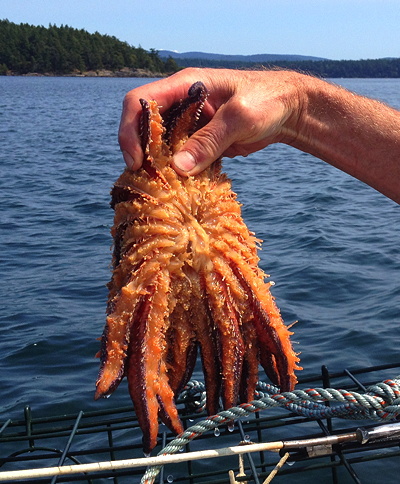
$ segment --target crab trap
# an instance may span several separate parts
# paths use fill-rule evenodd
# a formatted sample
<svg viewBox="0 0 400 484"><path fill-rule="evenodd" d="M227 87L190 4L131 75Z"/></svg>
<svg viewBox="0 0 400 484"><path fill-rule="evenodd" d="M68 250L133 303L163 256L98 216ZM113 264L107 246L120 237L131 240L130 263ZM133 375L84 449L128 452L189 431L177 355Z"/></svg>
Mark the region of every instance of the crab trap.
<svg viewBox="0 0 400 484"><path fill-rule="evenodd" d="M400 450L400 377L400 362L395 364L331 373L324 366L320 375L301 379L296 391L281 394L274 386L260 383L256 400L208 417L204 411L205 393L203 383L191 381L178 399L179 412L186 431L176 438L162 425L158 446L150 457L143 456L140 430L132 407L51 417L36 415L26 406L22 420L9 420L0 423L0 482L53 483L70 482L123 484L136 482L232 484L242 482L267 484L272 481L298 484L314 481L329 483L363 483L376 482L383 477L386 483L398 482Z"/></svg>

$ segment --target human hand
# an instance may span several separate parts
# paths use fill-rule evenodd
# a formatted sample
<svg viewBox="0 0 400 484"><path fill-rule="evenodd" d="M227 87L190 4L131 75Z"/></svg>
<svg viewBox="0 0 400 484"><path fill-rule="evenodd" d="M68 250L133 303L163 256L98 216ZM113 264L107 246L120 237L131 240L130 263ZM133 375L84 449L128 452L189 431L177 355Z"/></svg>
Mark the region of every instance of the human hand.
<svg viewBox="0 0 400 484"><path fill-rule="evenodd" d="M220 69L202 69L188 68L168 78L145 85L130 91L125 97L119 132L119 142L127 166L134 170L140 168L143 160L143 154L139 137L139 122L141 113L140 98L156 100L162 113L167 110L176 102L186 97L189 88L195 81L202 81L210 93L203 109L200 127L174 156L173 165L177 172L183 175L196 175L221 156L234 157L239 155L245 156L276 142L290 143L297 135L298 118L303 100L302 93L303 76L294 72L282 71L239 71Z"/></svg>

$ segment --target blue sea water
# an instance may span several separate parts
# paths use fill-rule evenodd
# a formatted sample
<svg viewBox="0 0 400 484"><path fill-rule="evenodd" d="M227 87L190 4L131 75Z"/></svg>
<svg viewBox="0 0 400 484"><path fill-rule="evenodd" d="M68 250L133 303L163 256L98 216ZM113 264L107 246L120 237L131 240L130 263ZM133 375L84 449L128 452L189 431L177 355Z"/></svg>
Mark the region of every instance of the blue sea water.
<svg viewBox="0 0 400 484"><path fill-rule="evenodd" d="M142 79L0 77L0 305L0 400L0 421L19 416L24 405L29 404L42 416L130 404L127 392L120 389L107 401L93 402L93 394L98 368L97 352L105 318L106 286L110 276L112 211L109 206L109 190L124 166L117 142L117 134L123 96L130 88L152 80ZM283 145L275 145L248 157L223 162L243 207L244 217L250 228L264 241L260 264L275 283L273 293L287 323L296 321L294 339L301 354L303 375L313 375L326 363L333 372L347 366L362 367L399 361L400 275L400 207L369 187L315 158ZM353 91L377 98L400 109L400 79L343 79L336 82Z"/></svg>

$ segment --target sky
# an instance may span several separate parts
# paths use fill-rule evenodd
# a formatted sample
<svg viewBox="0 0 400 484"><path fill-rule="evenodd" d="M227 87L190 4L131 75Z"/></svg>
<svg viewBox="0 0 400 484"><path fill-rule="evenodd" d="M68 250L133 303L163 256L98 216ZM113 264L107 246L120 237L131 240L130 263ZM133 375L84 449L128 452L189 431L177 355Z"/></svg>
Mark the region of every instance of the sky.
<svg viewBox="0 0 400 484"><path fill-rule="evenodd" d="M62 25L113 36L136 47L172 50L180 52L197 51L224 54L291 54L315 56L332 59L370 59L386 57L400 57L400 0L216 0L0 0L0 19L7 19L12 22L47 26L51 24Z"/></svg>

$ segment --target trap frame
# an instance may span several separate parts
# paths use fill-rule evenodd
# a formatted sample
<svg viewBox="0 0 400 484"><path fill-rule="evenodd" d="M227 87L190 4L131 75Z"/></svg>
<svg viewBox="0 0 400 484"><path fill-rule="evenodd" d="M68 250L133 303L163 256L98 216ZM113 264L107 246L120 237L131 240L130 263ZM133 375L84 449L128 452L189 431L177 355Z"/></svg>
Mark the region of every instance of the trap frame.
<svg viewBox="0 0 400 484"><path fill-rule="evenodd" d="M351 482L361 483L360 469L368 461L384 461L389 470L398 467L396 460L400 455L400 425L398 416L387 425L378 422L346 420L329 417L315 418L298 414L279 407L256 412L235 420L234 424L222 425L201 434L185 445L184 453L177 452L176 461L161 468L154 478L155 482L188 484L205 482L213 484L248 482L267 483L276 477L276 482L295 482L324 472L324 482L340 483L342 479ZM140 428L131 406L119 408L50 417L33 415L30 407L25 407L22 420L8 420L0 424L0 481L42 484L68 482L78 482L94 484L139 482L152 460L143 459ZM400 373L400 363L330 373L324 365L320 374L299 380L298 388L339 388L344 390L364 392L369 386ZM195 390L178 400L178 408L185 428L191 428L194 423L207 419L204 411L199 413L204 395ZM51 467L62 468L83 464L89 467L81 472L65 475L60 473L42 477L34 474L38 469ZM201 452L218 453L220 449L239 448L238 453L218 455L187 461L187 454ZM160 444L154 452L161 450L176 437L161 425ZM275 447L275 452L250 445L276 441L290 443L284 448ZM31 471L30 475L15 476L21 469ZM116 464L124 461L131 464L117 468ZM133 468L132 460L143 464ZM364 437L375 433L377 437L370 439ZM98 463L109 463L109 468ZM332 404L325 402L327 408Z"/></svg>

